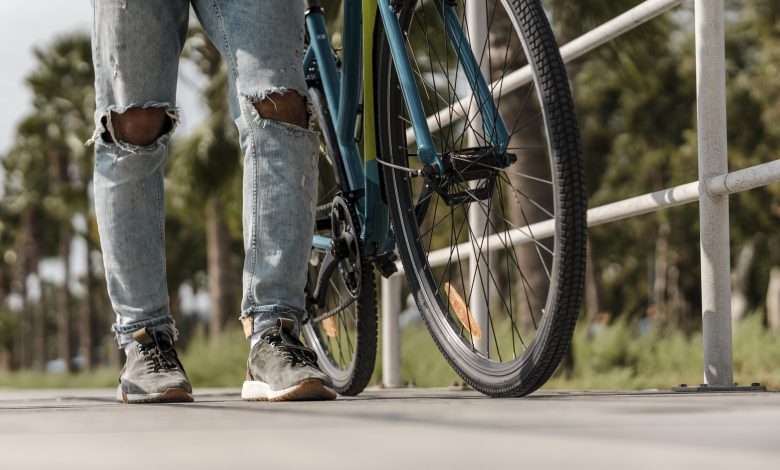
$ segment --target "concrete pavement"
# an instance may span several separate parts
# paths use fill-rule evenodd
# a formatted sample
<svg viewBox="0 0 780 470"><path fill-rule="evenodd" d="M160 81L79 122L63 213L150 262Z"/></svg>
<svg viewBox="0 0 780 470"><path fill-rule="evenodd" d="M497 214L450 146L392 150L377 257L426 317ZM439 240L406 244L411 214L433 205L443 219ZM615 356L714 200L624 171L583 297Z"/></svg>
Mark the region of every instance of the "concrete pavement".
<svg viewBox="0 0 780 470"><path fill-rule="evenodd" d="M780 392L734 394L608 393L538 393L523 399L487 399L474 392L423 389L369 390L357 398L308 403L246 403L239 400L239 390L196 390L195 404L158 405L124 405L113 403L113 390L18 391L0 390L0 469L122 469L127 468L224 469L336 469L467 468L474 469L525 468L543 469L780 468Z"/></svg>

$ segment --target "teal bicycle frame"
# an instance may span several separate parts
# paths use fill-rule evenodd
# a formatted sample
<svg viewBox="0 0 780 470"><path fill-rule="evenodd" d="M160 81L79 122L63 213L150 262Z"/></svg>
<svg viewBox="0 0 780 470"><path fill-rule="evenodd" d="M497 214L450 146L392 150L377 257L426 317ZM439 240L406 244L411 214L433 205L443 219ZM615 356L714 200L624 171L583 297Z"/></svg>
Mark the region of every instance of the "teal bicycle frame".
<svg viewBox="0 0 780 470"><path fill-rule="evenodd" d="M436 151L415 80L415 75L407 55L401 27L396 12L396 5L410 0L345 0L342 37L343 50L339 69L326 25L324 13L319 0L307 0L306 27L311 42L303 61L304 71L318 76L335 129L340 156L332 158L344 197L355 201L362 229L361 237L365 254L370 257L393 251L395 243L390 227L388 206L383 199L380 183L381 171L375 135L373 67L374 27L378 12L389 47L417 144L416 154L422 163L433 168L442 176L446 170L442 156ZM433 0L444 24L446 32L481 111L482 125L487 143L497 148L505 149L509 140L509 134L490 96L490 90L459 21L454 2L450 0ZM362 156L354 135L361 98L363 102L363 152ZM331 239L316 234L312 242L315 247L325 250L329 249Z"/></svg>

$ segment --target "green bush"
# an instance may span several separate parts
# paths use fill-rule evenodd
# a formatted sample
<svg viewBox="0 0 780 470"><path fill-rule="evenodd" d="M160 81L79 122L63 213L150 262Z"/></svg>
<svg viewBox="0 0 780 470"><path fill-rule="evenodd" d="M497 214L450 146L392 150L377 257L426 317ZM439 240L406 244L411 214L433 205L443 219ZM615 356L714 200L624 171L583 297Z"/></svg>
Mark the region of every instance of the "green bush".
<svg viewBox="0 0 780 470"><path fill-rule="evenodd" d="M698 384L702 382L702 339L700 333L689 337L678 332L659 329L638 336L636 325L618 320L593 335L588 334L586 325L582 324L576 329L573 340L574 367L569 370L560 369L545 386L544 390L613 390L668 389L681 383ZM230 329L216 340L209 340L203 331L196 331L181 358L195 387L241 387L249 346L240 329ZM734 376L738 383L760 382L772 389L780 388L780 336L766 329L763 311L757 311L747 317L734 331ZM423 324L414 324L402 331L402 381L421 387L445 387L461 381L438 351ZM37 372L0 373L0 386L22 388L102 387L116 385L118 370L100 369L89 373L71 374L46 374ZM372 385L381 383L381 355L378 354Z"/></svg>

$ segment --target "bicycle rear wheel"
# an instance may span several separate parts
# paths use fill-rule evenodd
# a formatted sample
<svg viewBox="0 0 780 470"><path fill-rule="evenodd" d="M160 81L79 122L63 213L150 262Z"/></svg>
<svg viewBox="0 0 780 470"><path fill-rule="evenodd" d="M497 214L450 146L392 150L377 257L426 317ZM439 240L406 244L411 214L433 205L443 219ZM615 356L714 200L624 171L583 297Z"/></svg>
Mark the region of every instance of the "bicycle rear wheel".
<svg viewBox="0 0 780 470"><path fill-rule="evenodd" d="M311 254L307 287L307 302L308 320L302 327L303 339L317 354L320 368L330 376L338 393L353 396L359 394L369 382L374 368L377 345L376 289L373 267L362 254L358 217L350 202L341 197L342 188L339 183L339 154L331 119L322 91L313 86L310 91L317 113L317 120L322 136L319 161L318 205L314 235L335 242L326 248L314 242Z"/></svg>
<svg viewBox="0 0 780 470"><path fill-rule="evenodd" d="M429 169L420 174L385 166L383 174L400 255L415 298L436 344L458 374L472 387L490 396L522 396L540 388L555 370L570 342L579 309L584 281L586 234L586 198L579 136L566 73L544 11L536 0L426 1L407 0L398 12L410 61L428 120L428 126L445 167L445 176L432 175ZM385 35L378 30L375 53L378 139L382 159L397 166L421 170L410 124ZM453 24L458 23L488 85L489 99L475 99L455 36ZM495 139L502 119L510 137L509 142ZM482 5L483 13L475 16L466 14L467 3ZM446 28L445 8L454 3Z"/></svg>

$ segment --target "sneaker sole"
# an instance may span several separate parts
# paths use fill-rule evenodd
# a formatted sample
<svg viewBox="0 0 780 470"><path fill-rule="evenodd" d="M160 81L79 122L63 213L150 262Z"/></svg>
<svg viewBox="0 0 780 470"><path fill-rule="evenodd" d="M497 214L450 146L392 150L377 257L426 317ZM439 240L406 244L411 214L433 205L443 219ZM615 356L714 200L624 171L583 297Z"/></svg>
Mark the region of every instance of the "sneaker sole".
<svg viewBox="0 0 780 470"><path fill-rule="evenodd" d="M325 386L322 382L316 379L309 379L295 386L283 390L273 391L268 384L258 381L245 381L243 384L241 398L246 401L303 401L326 400L334 400L337 396L336 392L330 388Z"/></svg>
<svg viewBox="0 0 780 470"><path fill-rule="evenodd" d="M172 403L193 402L194 399L191 393L182 388L171 388L159 393L143 394L128 394L123 392L120 385L117 390L116 401L127 404L152 403Z"/></svg>

